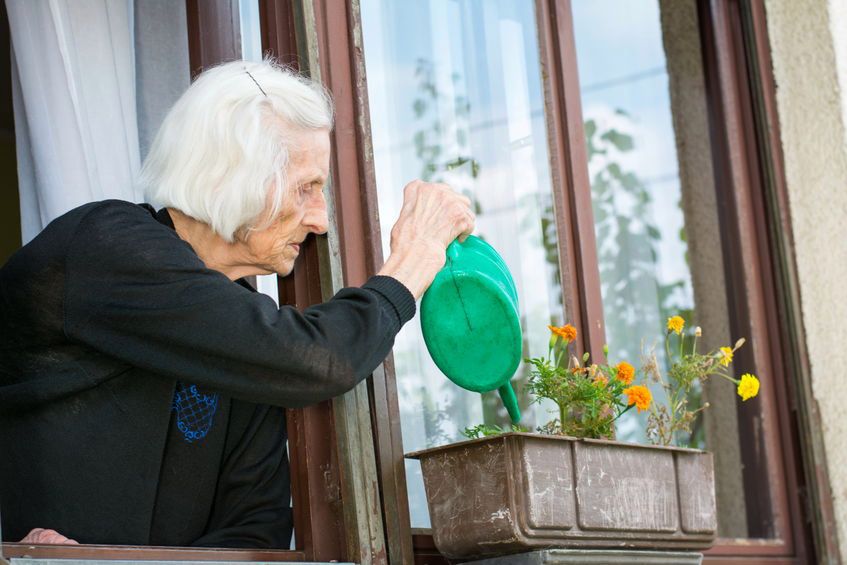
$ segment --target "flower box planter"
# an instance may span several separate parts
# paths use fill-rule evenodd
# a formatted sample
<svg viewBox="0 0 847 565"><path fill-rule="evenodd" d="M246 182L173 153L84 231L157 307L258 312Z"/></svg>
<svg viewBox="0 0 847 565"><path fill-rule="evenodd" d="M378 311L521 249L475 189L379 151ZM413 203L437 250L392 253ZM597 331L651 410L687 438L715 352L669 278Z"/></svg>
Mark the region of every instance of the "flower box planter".
<svg viewBox="0 0 847 565"><path fill-rule="evenodd" d="M448 558L486 557L542 548L607 548L704 549L712 545L717 531L712 454L698 450L630 444L513 432L410 453L406 455L421 462L436 547Z"/></svg>

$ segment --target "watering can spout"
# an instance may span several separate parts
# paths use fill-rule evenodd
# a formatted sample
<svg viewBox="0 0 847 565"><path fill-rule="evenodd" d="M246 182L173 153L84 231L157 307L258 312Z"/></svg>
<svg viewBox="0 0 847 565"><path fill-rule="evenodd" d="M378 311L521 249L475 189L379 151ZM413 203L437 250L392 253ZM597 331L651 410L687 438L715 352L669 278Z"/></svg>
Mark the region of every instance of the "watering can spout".
<svg viewBox="0 0 847 565"><path fill-rule="evenodd" d="M512 423L516 424L520 422L521 414L517 398L513 388L512 387L510 382L509 382L498 388L501 399L511 419Z"/></svg>

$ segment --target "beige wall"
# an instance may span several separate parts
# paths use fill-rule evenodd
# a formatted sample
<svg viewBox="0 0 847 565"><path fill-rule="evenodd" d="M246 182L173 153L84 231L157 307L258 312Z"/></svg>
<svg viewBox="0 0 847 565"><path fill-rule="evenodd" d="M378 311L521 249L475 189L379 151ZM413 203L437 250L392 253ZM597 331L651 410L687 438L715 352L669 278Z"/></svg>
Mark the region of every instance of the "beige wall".
<svg viewBox="0 0 847 565"><path fill-rule="evenodd" d="M847 3L843 0L765 0L777 95L777 100L801 297L802 316L811 366L813 392L820 408L829 474L839 532L842 560L847 561L847 400L844 393L847 364L847 211L847 138L844 115L847 110Z"/></svg>

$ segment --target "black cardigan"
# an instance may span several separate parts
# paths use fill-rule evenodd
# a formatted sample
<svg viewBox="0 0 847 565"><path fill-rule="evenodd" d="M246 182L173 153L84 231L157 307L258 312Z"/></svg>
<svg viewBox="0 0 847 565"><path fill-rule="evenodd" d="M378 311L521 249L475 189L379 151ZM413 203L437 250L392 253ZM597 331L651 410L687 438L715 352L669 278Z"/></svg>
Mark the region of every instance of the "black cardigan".
<svg viewBox="0 0 847 565"><path fill-rule="evenodd" d="M361 288L345 288L329 301L300 313L291 307L277 308L273 301L205 267L191 247L143 207L119 200L87 204L58 218L0 268L0 500L5 540L16 541L34 527L52 528L83 543L245 546L271 546L286 542L281 531L291 527L287 501L287 461L284 455L284 413L275 407L301 407L345 393L373 371L388 353L398 330L415 312L414 298L397 280L374 276ZM210 433L200 441L186 444L173 429L172 404L177 380L221 395Z"/></svg>

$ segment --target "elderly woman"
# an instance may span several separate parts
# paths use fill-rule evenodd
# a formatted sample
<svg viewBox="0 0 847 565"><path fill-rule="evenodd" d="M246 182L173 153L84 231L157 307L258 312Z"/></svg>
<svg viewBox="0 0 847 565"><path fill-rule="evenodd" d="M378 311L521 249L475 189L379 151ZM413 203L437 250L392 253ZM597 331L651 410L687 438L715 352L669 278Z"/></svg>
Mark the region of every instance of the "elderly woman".
<svg viewBox="0 0 847 565"><path fill-rule="evenodd" d="M401 326L413 316L416 302L444 262L447 244L472 232L474 221L468 200L444 186L415 181L405 187L403 208L391 232L391 252L382 270L360 288L345 288L327 302L300 312L255 292L242 278L252 275L290 273L305 238L328 231L327 210L323 191L329 175L332 105L322 88L269 62L238 62L208 70L186 91L164 120L141 173L148 198L162 209L115 200L86 204L58 218L0 269L0 499L5 540L25 538L27 542L273 547L288 547L292 526L283 408L304 406L340 395L368 376L387 355Z"/></svg>

